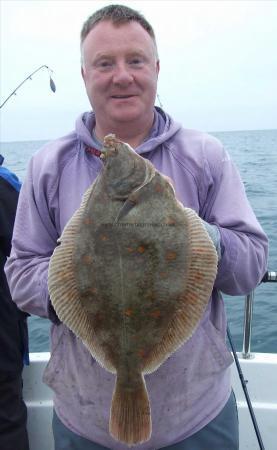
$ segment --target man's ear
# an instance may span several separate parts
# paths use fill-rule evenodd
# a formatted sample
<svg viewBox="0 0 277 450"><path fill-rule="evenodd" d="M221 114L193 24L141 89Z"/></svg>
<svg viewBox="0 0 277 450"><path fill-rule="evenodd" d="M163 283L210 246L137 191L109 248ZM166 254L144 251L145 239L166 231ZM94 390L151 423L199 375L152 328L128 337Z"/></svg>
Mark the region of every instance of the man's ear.
<svg viewBox="0 0 277 450"><path fill-rule="evenodd" d="M81 68L81 74L84 81L84 78L85 74L84 73L84 69L82 65Z"/></svg>
<svg viewBox="0 0 277 450"><path fill-rule="evenodd" d="M156 69L157 77L158 77L160 69L160 60L157 60L156 65Z"/></svg>

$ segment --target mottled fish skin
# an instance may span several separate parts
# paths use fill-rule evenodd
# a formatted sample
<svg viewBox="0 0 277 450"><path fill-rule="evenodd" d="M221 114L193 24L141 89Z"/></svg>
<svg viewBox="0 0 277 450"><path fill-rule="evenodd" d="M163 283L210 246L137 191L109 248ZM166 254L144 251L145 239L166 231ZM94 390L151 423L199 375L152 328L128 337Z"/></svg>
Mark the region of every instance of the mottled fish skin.
<svg viewBox="0 0 277 450"><path fill-rule="evenodd" d="M202 316L210 296L217 269L217 257L216 252L198 216L191 210L182 206L175 196L174 190L168 178L159 173L149 161L136 154L130 146L116 139L113 134L105 138L101 157L104 163L103 170L85 195L80 208L75 214L65 229L61 239L61 246L57 248L51 259L49 274L49 289L53 305L59 317L81 338L92 354L104 368L116 374L116 383L112 401L110 419L110 432L114 437L130 446L148 440L151 435L151 417L149 401L143 375L154 371L178 348L190 338ZM70 273L66 280L65 270ZM57 272L62 263L63 269Z"/></svg>

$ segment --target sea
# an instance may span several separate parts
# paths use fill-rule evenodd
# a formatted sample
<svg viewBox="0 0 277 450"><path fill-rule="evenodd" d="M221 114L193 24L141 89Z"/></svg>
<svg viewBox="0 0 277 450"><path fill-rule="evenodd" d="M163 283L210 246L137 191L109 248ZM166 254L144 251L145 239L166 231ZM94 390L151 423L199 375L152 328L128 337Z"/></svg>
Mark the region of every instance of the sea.
<svg viewBox="0 0 277 450"><path fill-rule="evenodd" d="M216 132L210 133L220 139L239 169L246 191L248 198L257 217L269 239L269 250L268 271L277 271L277 130L253 130L249 131ZM251 351L256 352L277 353L277 282L269 282L260 284L254 291L254 303L252 328ZM0 152L5 158L5 166L14 172L22 181L24 179L28 162L33 154L48 141L0 142ZM241 351L242 347L245 300L245 296L237 296L233 297L224 295L228 321L232 339L237 351ZM48 320L31 315L28 319L29 329L30 352L36 352L49 351L49 340L50 324Z"/></svg>

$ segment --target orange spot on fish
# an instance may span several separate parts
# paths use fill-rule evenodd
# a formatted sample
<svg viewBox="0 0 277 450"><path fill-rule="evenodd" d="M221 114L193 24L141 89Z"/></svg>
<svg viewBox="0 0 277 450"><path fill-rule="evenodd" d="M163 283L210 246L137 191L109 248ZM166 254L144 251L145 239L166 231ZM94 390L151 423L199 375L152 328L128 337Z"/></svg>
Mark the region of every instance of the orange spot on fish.
<svg viewBox="0 0 277 450"><path fill-rule="evenodd" d="M125 315L129 317L133 315L133 310L130 308L124 311L124 313Z"/></svg>
<svg viewBox="0 0 277 450"><path fill-rule="evenodd" d="M94 287L89 290L91 294L97 294L98 292L97 288L95 287Z"/></svg>
<svg viewBox="0 0 277 450"><path fill-rule="evenodd" d="M93 314L93 325L96 330L98 330L102 328L104 323L105 323L105 318L102 313L97 312L94 316Z"/></svg>
<svg viewBox="0 0 277 450"><path fill-rule="evenodd" d="M168 273L166 272L160 272L160 274L159 274L162 279L166 279L168 277Z"/></svg>
<svg viewBox="0 0 277 450"><path fill-rule="evenodd" d="M87 265L91 264L92 262L92 257L89 255L84 255L82 258L82 262Z"/></svg>
<svg viewBox="0 0 277 450"><path fill-rule="evenodd" d="M138 252L141 253L141 254L145 252L145 247L143 246L139 246L137 249Z"/></svg>
<svg viewBox="0 0 277 450"><path fill-rule="evenodd" d="M195 251L196 253L205 254L207 253L207 250L204 248L198 247L200 248L195 248Z"/></svg>
<svg viewBox="0 0 277 450"><path fill-rule="evenodd" d="M107 241L108 239L107 235L100 235L100 239L103 241Z"/></svg>
<svg viewBox="0 0 277 450"><path fill-rule="evenodd" d="M154 292L149 292L147 295L147 299L152 302L156 300L156 296Z"/></svg>
<svg viewBox="0 0 277 450"><path fill-rule="evenodd" d="M177 253L173 251L167 251L166 256L166 260L172 261L170 260L175 260L177 256Z"/></svg>
<svg viewBox="0 0 277 450"><path fill-rule="evenodd" d="M168 217L165 221L166 224L169 225L174 225L176 223L174 219L172 217Z"/></svg>
<svg viewBox="0 0 277 450"><path fill-rule="evenodd" d="M186 298L190 301L196 302L198 299L198 295L194 294L196 293L190 292L186 294Z"/></svg>
<svg viewBox="0 0 277 450"><path fill-rule="evenodd" d="M69 272L64 270L62 270L58 272L58 275L64 280L69 279L71 276Z"/></svg>
<svg viewBox="0 0 277 450"><path fill-rule="evenodd" d="M161 313L160 310L153 310L155 311L151 311L149 314L150 316L154 318L158 318L161 317Z"/></svg>
<svg viewBox="0 0 277 450"><path fill-rule="evenodd" d="M146 353L144 349L138 349L137 353L139 357L144 358L146 355Z"/></svg>
<svg viewBox="0 0 277 450"><path fill-rule="evenodd" d="M155 191L159 193L163 191L163 188L161 184L159 183L157 183L155 187Z"/></svg>
<svg viewBox="0 0 277 450"><path fill-rule="evenodd" d="M198 273L197 275L197 272L194 276L194 279L199 282L203 281L204 277L203 274Z"/></svg>

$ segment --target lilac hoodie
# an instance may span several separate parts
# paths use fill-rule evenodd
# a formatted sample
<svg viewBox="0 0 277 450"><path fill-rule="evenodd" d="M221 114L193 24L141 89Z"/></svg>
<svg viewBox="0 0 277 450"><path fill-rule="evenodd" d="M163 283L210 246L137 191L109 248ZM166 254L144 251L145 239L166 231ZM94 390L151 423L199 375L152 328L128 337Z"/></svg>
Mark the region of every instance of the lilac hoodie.
<svg viewBox="0 0 277 450"><path fill-rule="evenodd" d="M151 440L133 449L151 450L174 444L198 431L213 419L224 406L230 394L230 368L232 357L225 344L226 322L224 307L220 291L232 295L248 293L258 284L266 270L267 254L267 239L258 222L246 197L242 181L228 154L217 139L209 135L183 128L162 111L156 107L154 124L151 134L135 151L150 160L158 170L170 177L173 181L178 199L186 206L196 211L203 220L218 227L220 233L221 255L213 293L204 315L192 338L180 348L155 372L145 377L151 405L152 425ZM21 309L29 313L50 318L53 323L51 330L51 358L44 374L44 381L53 389L55 409L62 422L75 433L111 449L121 450L129 448L114 440L108 433L109 411L114 383L114 376L99 366L79 339L64 325L59 323L50 302L47 286L47 277L49 260L65 225L79 205L84 192L95 179L102 165L101 159L86 150L96 146L91 135L95 120L93 113L85 113L77 120L75 132L48 144L33 156L30 162L27 175L21 191L15 225L12 252L5 269L13 299Z"/></svg>

